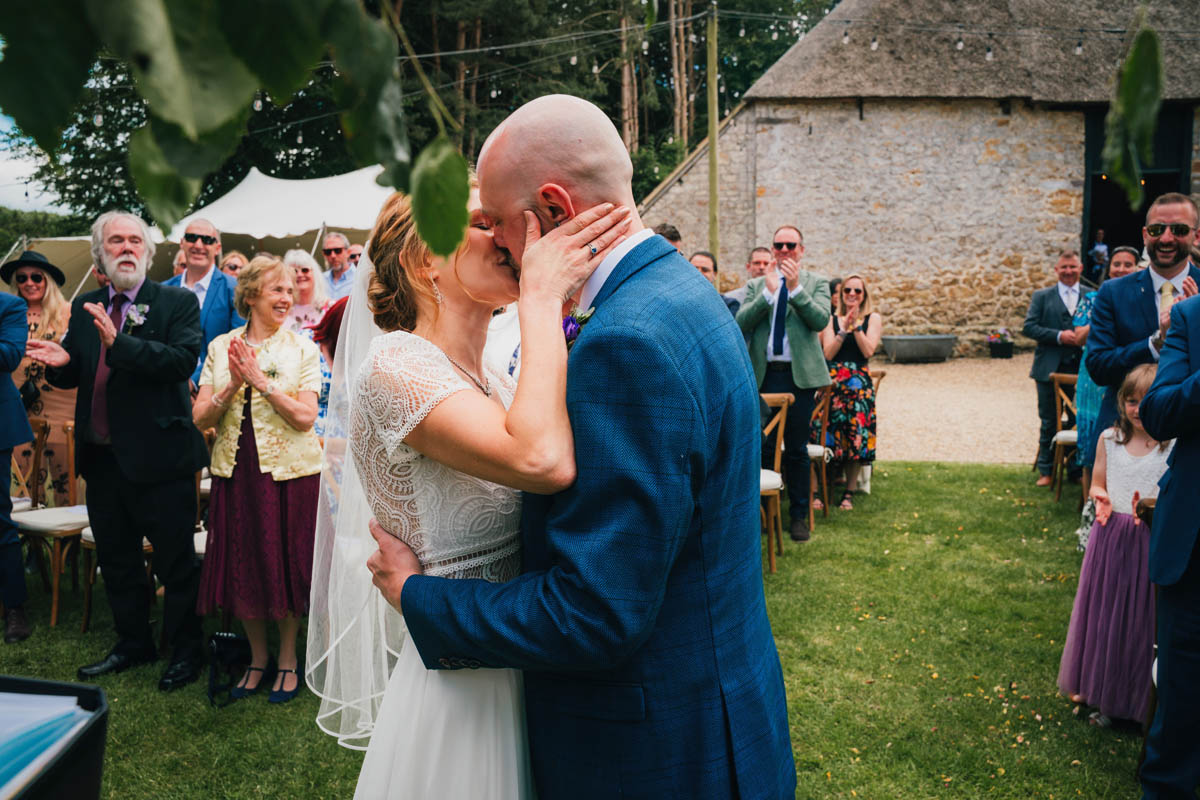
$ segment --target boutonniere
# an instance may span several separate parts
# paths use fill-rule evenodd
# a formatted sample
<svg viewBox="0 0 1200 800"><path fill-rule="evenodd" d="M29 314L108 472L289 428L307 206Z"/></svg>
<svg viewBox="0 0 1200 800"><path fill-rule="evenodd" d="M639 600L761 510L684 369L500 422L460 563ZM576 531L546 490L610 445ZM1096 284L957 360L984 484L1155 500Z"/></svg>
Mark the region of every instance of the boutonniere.
<svg viewBox="0 0 1200 800"><path fill-rule="evenodd" d="M146 315L149 309L149 304L136 304L131 307L127 313L123 329L123 333L129 333L133 328L141 326L146 322Z"/></svg>
<svg viewBox="0 0 1200 800"><path fill-rule="evenodd" d="M581 312L576 305L570 314L563 318L563 329L566 343L569 352L578 337L582 329L583 325L587 323L594 313L594 307Z"/></svg>

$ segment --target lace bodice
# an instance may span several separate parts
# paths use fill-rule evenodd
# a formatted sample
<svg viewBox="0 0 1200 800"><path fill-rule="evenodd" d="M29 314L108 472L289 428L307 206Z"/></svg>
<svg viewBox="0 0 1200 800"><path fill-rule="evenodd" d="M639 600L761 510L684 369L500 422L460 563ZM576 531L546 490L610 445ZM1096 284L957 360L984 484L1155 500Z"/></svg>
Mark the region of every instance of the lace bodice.
<svg viewBox="0 0 1200 800"><path fill-rule="evenodd" d="M439 348L421 337L400 331L377 337L354 382L350 420L350 438L352 454L373 514L382 526L408 544L420 559L426 574L460 578L481 578L501 582L519 573L519 492L457 471L427 457L405 444L403 439L444 399L461 390L477 391L451 364ZM506 409L511 404L516 384L507 375L487 367L487 377Z"/></svg>
<svg viewBox="0 0 1200 800"><path fill-rule="evenodd" d="M1111 428L1104 431L1102 439L1106 457L1106 489L1111 499L1113 512L1132 513L1132 500L1135 490L1143 498L1156 498L1159 490L1158 483L1167 468L1167 461L1174 445L1174 440L1164 449L1156 447L1147 454L1139 457L1130 454L1124 445L1115 442L1115 430Z"/></svg>

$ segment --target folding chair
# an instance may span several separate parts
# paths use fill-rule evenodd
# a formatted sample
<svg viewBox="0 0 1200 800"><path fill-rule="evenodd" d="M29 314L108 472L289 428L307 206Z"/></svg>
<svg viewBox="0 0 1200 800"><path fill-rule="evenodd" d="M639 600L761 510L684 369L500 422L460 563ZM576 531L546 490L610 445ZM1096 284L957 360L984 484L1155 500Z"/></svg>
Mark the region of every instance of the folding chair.
<svg viewBox="0 0 1200 800"><path fill-rule="evenodd" d="M1054 447L1052 470L1052 478L1055 488L1055 498L1056 502L1061 498L1062 486L1066 479L1069 457L1075 452L1078 442L1078 430L1074 427L1077 410L1072 396L1068 396L1066 386L1074 387L1077 382L1077 374L1052 373L1050 377L1054 387L1056 414L1056 432L1052 440Z"/></svg>
<svg viewBox="0 0 1200 800"><path fill-rule="evenodd" d="M768 407L776 410L769 422L763 429L763 437L774 436L773 469L760 469L760 497L765 501L766 507L763 511L763 525L767 532L767 545L769 568L770 573L776 572L776 554L782 554L782 525L781 498L784 485L781 470L783 436L786 425L788 410L793 401L793 396L789 393L768 393L760 395Z"/></svg>
<svg viewBox="0 0 1200 800"><path fill-rule="evenodd" d="M810 475L808 513L809 530L812 530L815 523L813 503L814 497L814 484L819 476L823 506L823 516L828 517L829 493L827 466L832 457L832 451L825 446L828 430L830 405L832 393L832 384L816 390L816 398L812 421L819 421L819 444L809 443L807 447L810 464Z"/></svg>

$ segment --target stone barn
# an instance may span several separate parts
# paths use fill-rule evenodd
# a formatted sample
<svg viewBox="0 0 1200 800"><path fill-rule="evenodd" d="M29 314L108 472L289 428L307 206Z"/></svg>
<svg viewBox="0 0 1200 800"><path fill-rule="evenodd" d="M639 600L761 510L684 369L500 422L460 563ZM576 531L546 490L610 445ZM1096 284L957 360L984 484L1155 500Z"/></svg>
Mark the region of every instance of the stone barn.
<svg viewBox="0 0 1200 800"><path fill-rule="evenodd" d="M1097 228L1104 228L1108 245L1140 244L1141 213L1132 212L1102 168L1104 117L1136 0L843 0L753 85L740 105L722 121L719 134L720 264L724 289L744 281L744 265L751 247L768 244L776 226L791 222L804 232L807 268L831 276L864 273L885 319L885 333L956 333L962 352L979 349L989 330L1002 326L1018 330L1033 289L1051 284L1055 254L1066 245L1087 252ZM1150 0L1150 21L1162 38L1166 73L1165 98L1145 188L1150 198L1167 191L1200 192L1200 124L1200 33L1197 0ZM707 246L708 155L706 140L642 202L646 224L674 223L690 247Z"/></svg>

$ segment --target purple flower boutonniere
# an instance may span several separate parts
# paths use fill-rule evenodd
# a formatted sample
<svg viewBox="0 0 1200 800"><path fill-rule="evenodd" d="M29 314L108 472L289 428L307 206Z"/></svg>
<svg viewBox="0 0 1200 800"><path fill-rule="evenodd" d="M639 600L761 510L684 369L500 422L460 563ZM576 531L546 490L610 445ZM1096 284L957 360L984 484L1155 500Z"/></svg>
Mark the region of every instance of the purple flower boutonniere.
<svg viewBox="0 0 1200 800"><path fill-rule="evenodd" d="M123 327L123 332L127 333L131 332L133 328L141 326L146 322L146 318L149 308L148 304L136 304L130 308L126 315L125 323Z"/></svg>
<svg viewBox="0 0 1200 800"><path fill-rule="evenodd" d="M572 348L580 333L584 324L589 320L594 313L594 307L582 312L575 306L570 314L563 318L563 330L568 351Z"/></svg>

